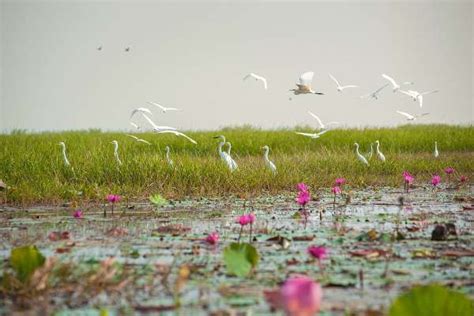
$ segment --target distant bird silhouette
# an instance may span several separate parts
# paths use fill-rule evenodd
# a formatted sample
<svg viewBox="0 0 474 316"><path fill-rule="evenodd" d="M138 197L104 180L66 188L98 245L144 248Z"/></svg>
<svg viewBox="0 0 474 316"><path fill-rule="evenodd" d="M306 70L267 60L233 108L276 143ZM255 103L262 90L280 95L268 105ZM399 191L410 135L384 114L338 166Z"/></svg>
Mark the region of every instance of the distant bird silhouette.
<svg viewBox="0 0 474 316"><path fill-rule="evenodd" d="M131 46L130 48L129 46L125 48L125 52L130 52L131 48Z"/></svg>
<svg viewBox="0 0 474 316"><path fill-rule="evenodd" d="M101 46L103 45L101 45L96 48L98 49L96 50L101 51L103 47Z"/></svg>

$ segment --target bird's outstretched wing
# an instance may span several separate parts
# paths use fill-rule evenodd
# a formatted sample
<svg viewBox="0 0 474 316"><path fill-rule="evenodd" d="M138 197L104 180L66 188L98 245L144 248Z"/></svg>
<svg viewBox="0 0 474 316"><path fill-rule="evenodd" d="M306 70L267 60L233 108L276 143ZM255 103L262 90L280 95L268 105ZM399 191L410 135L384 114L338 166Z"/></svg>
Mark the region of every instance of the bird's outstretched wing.
<svg viewBox="0 0 474 316"><path fill-rule="evenodd" d="M408 113L396 110L398 111L395 111L399 114L400 114L404 116L408 119L413 119L414 117L414 116Z"/></svg>
<svg viewBox="0 0 474 316"><path fill-rule="evenodd" d="M346 86L341 86L341 89L352 88L356 88L359 86L355 85L344 85Z"/></svg>
<svg viewBox="0 0 474 316"><path fill-rule="evenodd" d="M138 141L139 138L133 135L127 134L125 135L127 136L134 139Z"/></svg>
<svg viewBox="0 0 474 316"><path fill-rule="evenodd" d="M197 142L188 136L183 133L179 132L180 131L170 130L166 130L158 132L159 134L164 133L171 133L177 136L181 136L187 139L194 144L197 144Z"/></svg>
<svg viewBox="0 0 474 316"><path fill-rule="evenodd" d="M243 80L245 80L251 77L257 80L262 81L262 82L264 85L265 90L267 90L267 82L266 78L263 77L254 73L250 73L244 77Z"/></svg>
<svg viewBox="0 0 474 316"><path fill-rule="evenodd" d="M324 128L324 125L319 117L310 111L307 112L311 115L311 116L317 120L320 127L320 128Z"/></svg>
<svg viewBox="0 0 474 316"><path fill-rule="evenodd" d="M138 108L137 108L133 110L132 111L130 116L130 120L136 113L139 113L137 112L144 114L142 113L146 113L150 115L153 115L151 111L147 108L142 107Z"/></svg>
<svg viewBox="0 0 474 316"><path fill-rule="evenodd" d="M423 113L418 116L421 117L431 114L429 113Z"/></svg>
<svg viewBox="0 0 474 316"><path fill-rule="evenodd" d="M330 79L331 79L335 82L338 87L340 86L340 85L336 78L330 74L329 75Z"/></svg>
<svg viewBox="0 0 474 316"><path fill-rule="evenodd" d="M399 89L401 90L397 90L401 93L411 97L414 98L416 97L417 92L415 91L410 90L406 91Z"/></svg>
<svg viewBox="0 0 474 316"><path fill-rule="evenodd" d="M397 86L397 84L394 79L389 76L385 74L382 74L382 77L391 82L392 86Z"/></svg>
<svg viewBox="0 0 474 316"><path fill-rule="evenodd" d="M299 79L299 84L301 85L310 86L314 76L314 72L313 72L309 71L311 72L306 72L301 75Z"/></svg>
<svg viewBox="0 0 474 316"><path fill-rule="evenodd" d="M316 134L318 136L320 136L324 134L330 130L325 129L327 130L324 130Z"/></svg>
<svg viewBox="0 0 474 316"><path fill-rule="evenodd" d="M433 91L428 91L420 93L420 95L425 95L439 92L439 90L431 90Z"/></svg>

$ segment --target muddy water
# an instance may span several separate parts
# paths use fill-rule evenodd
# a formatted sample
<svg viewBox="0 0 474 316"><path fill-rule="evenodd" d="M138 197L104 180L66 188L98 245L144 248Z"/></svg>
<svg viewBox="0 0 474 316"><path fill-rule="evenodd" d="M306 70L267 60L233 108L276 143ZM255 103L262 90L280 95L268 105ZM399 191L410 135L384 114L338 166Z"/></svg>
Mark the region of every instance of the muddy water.
<svg viewBox="0 0 474 316"><path fill-rule="evenodd" d="M406 195L398 189L383 188L376 190L352 191L350 203L339 197L335 206L331 194L322 192L317 198L309 203L310 216L308 221L293 218L298 209L292 195L257 197L245 201L237 198L172 201L167 205L157 208L146 202L117 206L114 215L103 216L103 206L84 206L84 219L74 219L69 208L37 207L26 210L4 207L0 213L0 257L6 262L13 247L26 244L35 244L45 256L56 256L60 263L72 263L78 276L82 272L97 268L98 262L110 257L133 274L133 280L119 292L104 291L89 296L86 301L73 298L66 300L59 290L54 292L49 309L67 314L72 310L86 314L97 314L100 308L105 308L112 314L156 312L166 307L171 308L169 314L195 315L234 310L256 314L270 313L270 309L263 296L263 291L276 288L291 274L306 274L321 282L324 290L323 310L326 314L342 315L346 310L361 313L368 309L379 310L386 308L398 293L413 284L436 282L450 285L472 296L474 292L472 269L474 265L473 211L462 208L472 204L472 191L468 189L432 191L428 188L418 188ZM229 243L237 240L240 229L234 219L244 211L244 204L247 211L252 207L257 217L252 243L258 248L261 260L254 274L245 280L227 275L222 259L222 249ZM190 278L185 284L180 295L181 309L173 309L175 301L159 271L164 267L169 270L169 283L174 284L179 267L184 265L192 267ZM456 226L458 236L450 236L444 241L431 241L431 233L435 224L448 222ZM310 259L306 251L308 245L323 245L329 249L329 255L320 266ZM217 247L208 246L201 241L211 231L218 231L221 239ZM68 231L70 236L69 240L51 241L47 236L54 231ZM279 235L288 239L290 244L286 249L268 239ZM8 299L0 307L3 312L13 311L17 307ZM395 242L391 237L397 229L405 238ZM246 228L242 239L248 242L249 236ZM69 248L65 253L57 253L60 248ZM399 201L400 196L404 197L403 206Z"/></svg>

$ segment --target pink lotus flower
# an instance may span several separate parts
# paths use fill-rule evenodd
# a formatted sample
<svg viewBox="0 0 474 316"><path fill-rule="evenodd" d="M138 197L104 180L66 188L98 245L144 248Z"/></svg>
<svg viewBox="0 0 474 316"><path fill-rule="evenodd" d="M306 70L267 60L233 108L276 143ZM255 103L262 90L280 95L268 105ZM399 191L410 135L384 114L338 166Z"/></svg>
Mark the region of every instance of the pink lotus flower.
<svg viewBox="0 0 474 316"><path fill-rule="evenodd" d="M305 276L297 276L286 280L280 290L280 293L284 308L287 316L308 316L317 314L319 312L322 298L322 291L321 286L310 278Z"/></svg>
<svg viewBox="0 0 474 316"><path fill-rule="evenodd" d="M408 171L404 171L403 174L404 180L407 184L411 184L414 180L414 178Z"/></svg>
<svg viewBox="0 0 474 316"><path fill-rule="evenodd" d="M253 224L256 219L256 217L253 213L249 213L248 215L247 213L247 219L249 224Z"/></svg>
<svg viewBox="0 0 474 316"><path fill-rule="evenodd" d="M83 211L81 210L75 210L73 213L73 217L76 218L81 219L79 218L83 218Z"/></svg>
<svg viewBox="0 0 474 316"><path fill-rule="evenodd" d="M298 204L304 207L310 200L310 193L307 191L300 191L296 200Z"/></svg>
<svg viewBox="0 0 474 316"><path fill-rule="evenodd" d="M119 202L121 199L122 198L118 195L110 194L107 197L107 201L113 203Z"/></svg>
<svg viewBox="0 0 474 316"><path fill-rule="evenodd" d="M250 223L249 219L250 220L247 214L246 214L239 216L237 219L237 223L238 223L242 226L248 225Z"/></svg>
<svg viewBox="0 0 474 316"><path fill-rule="evenodd" d="M298 183L297 186L298 191L303 192L308 192L309 188L308 187L305 183Z"/></svg>
<svg viewBox="0 0 474 316"><path fill-rule="evenodd" d="M218 243L219 239L219 234L217 232L213 232L209 234L205 240L208 244L212 245L216 245Z"/></svg>
<svg viewBox="0 0 474 316"><path fill-rule="evenodd" d="M448 168L444 168L446 169L444 170L447 175L450 175L454 173L455 171L455 169L451 167L446 167Z"/></svg>
<svg viewBox="0 0 474 316"><path fill-rule="evenodd" d="M325 247L319 246L310 246L309 248L308 246L307 252L314 258L318 260L320 260L324 259L327 255L327 250Z"/></svg>
<svg viewBox="0 0 474 316"><path fill-rule="evenodd" d="M466 176L462 175L460 177L460 182L463 183L467 182L468 178Z"/></svg>
<svg viewBox="0 0 474 316"><path fill-rule="evenodd" d="M345 184L346 180L345 178L336 178L335 182L335 186L339 186L339 187Z"/></svg>
<svg viewBox="0 0 474 316"><path fill-rule="evenodd" d="M332 187L331 191L334 195L341 194L342 191L340 187L339 186L336 186Z"/></svg>
<svg viewBox="0 0 474 316"><path fill-rule="evenodd" d="M433 175L432 179L431 181L432 185L436 187L441 181L441 177L438 175Z"/></svg>

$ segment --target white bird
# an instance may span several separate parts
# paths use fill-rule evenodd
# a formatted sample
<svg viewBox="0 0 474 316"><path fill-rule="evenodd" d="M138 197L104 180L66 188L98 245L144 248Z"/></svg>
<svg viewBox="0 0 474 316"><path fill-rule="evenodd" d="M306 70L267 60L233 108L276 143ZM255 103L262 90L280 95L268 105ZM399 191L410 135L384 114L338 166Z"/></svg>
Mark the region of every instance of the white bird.
<svg viewBox="0 0 474 316"><path fill-rule="evenodd" d="M143 139L139 138L136 136L128 134L125 135L127 136L134 139L138 142L141 142L146 144L151 145L151 143Z"/></svg>
<svg viewBox="0 0 474 316"><path fill-rule="evenodd" d="M439 157L439 153L437 145L437 141L435 141L434 153L433 153L435 158L438 158Z"/></svg>
<svg viewBox="0 0 474 316"><path fill-rule="evenodd" d="M213 138L220 139L220 141L218 145L218 152L221 158L226 164L230 171L233 172L235 169L230 156L224 151L222 151L222 147L225 145L226 141L225 136L221 135L217 136L216 136Z"/></svg>
<svg viewBox="0 0 474 316"><path fill-rule="evenodd" d="M119 144L118 146L118 141L114 140L111 142L114 146L114 156L116 160L119 165L122 165L122 162L119 157L118 150Z"/></svg>
<svg viewBox="0 0 474 316"><path fill-rule="evenodd" d="M361 98L371 98L377 100L378 100L379 95L382 90L386 88L389 84L390 83L387 83L373 92L365 95L361 96Z"/></svg>
<svg viewBox="0 0 474 316"><path fill-rule="evenodd" d="M366 158L361 154L360 155L359 149L359 145L358 143L354 143L354 145L356 149L356 155L359 161L360 161L367 166L369 166L369 164Z"/></svg>
<svg viewBox="0 0 474 316"><path fill-rule="evenodd" d="M251 77L255 79L256 81L260 81L263 82L264 88L266 91L267 89L267 82L266 78L263 77L254 73L249 73L242 79L245 80Z"/></svg>
<svg viewBox="0 0 474 316"><path fill-rule="evenodd" d="M414 121L418 118L428 115L430 113L424 113L417 115L416 116L405 112L400 111L396 111L397 113L402 115L406 117L407 119L407 121Z"/></svg>
<svg viewBox="0 0 474 316"><path fill-rule="evenodd" d="M439 91L440 90L435 90L423 92L421 93L417 91L411 90L403 91L405 90L400 90L398 91L413 98L414 101L418 101L421 109L423 105L423 95L425 95L435 93Z"/></svg>
<svg viewBox="0 0 474 316"><path fill-rule="evenodd" d="M134 127L135 129L140 130L140 126L139 128L138 124L134 123L135 122L130 121L130 125Z"/></svg>
<svg viewBox="0 0 474 316"><path fill-rule="evenodd" d="M359 86L355 85L349 85L341 86L337 79L333 76L330 74L329 73L329 77L335 82L337 86L337 90L340 92L342 92L344 89L349 88L355 88Z"/></svg>
<svg viewBox="0 0 474 316"><path fill-rule="evenodd" d="M231 154L231 150L232 146L230 142L226 142L227 146L228 146L227 151L228 156L229 156L234 169L237 169L238 167L237 163L235 161L232 157Z"/></svg>
<svg viewBox="0 0 474 316"><path fill-rule="evenodd" d="M174 162L173 161L170 157L170 147L168 146L165 147L166 153L166 159L169 166L172 167L174 166Z"/></svg>
<svg viewBox="0 0 474 316"><path fill-rule="evenodd" d="M101 51L103 47L101 46L103 45L101 45L96 48L98 49L96 50Z"/></svg>
<svg viewBox="0 0 474 316"><path fill-rule="evenodd" d="M294 95L305 94L311 94L324 95L324 93L314 91L311 87L311 84L314 76L314 72L305 72L299 77L299 81L300 82L296 83L297 89L291 89L288 91L293 91Z"/></svg>
<svg viewBox="0 0 474 316"><path fill-rule="evenodd" d="M382 77L389 81L392 84L393 92L395 92L399 90L401 86L392 78L385 74L382 74ZM414 83L412 82L403 82L402 85L411 85Z"/></svg>
<svg viewBox="0 0 474 316"><path fill-rule="evenodd" d="M149 101L148 102L148 103L157 107L161 109L163 113L166 113L168 111L181 111L180 109L172 107L165 107L155 102Z"/></svg>
<svg viewBox="0 0 474 316"><path fill-rule="evenodd" d="M373 143L371 143L370 146L370 152L368 154L367 160L370 160L372 158L373 154Z"/></svg>
<svg viewBox="0 0 474 316"><path fill-rule="evenodd" d="M274 163L270 160L269 159L268 154L269 156L269 150L270 150L269 146L265 145L265 146L261 148L264 149L264 157L265 165L270 169L273 174L276 174L277 170L277 169Z"/></svg>
<svg viewBox="0 0 474 316"><path fill-rule="evenodd" d="M313 139L321 138L319 137L329 131L327 130L323 130L323 131L316 133L310 133L294 132L297 134L309 137Z"/></svg>
<svg viewBox="0 0 474 316"><path fill-rule="evenodd" d="M172 131L176 131L176 128L167 126L159 126L154 123L148 116L143 113L142 114L142 115L150 124L155 132Z"/></svg>
<svg viewBox="0 0 474 316"><path fill-rule="evenodd" d="M309 114L318 121L319 125L321 129L325 129L326 127L326 125L332 125L341 124L338 122L334 122L336 121L329 122L325 124L324 124L318 116L310 111L308 111Z"/></svg>
<svg viewBox="0 0 474 316"><path fill-rule="evenodd" d="M62 148L62 153L65 166L69 167L70 165L70 163L67 157L66 152L66 146L64 142L59 142L59 144Z"/></svg>
<svg viewBox="0 0 474 316"><path fill-rule="evenodd" d="M376 154L380 161L385 162L385 160L386 160L384 155L383 154L379 149L380 144L379 140L376 140L375 145L376 143Z"/></svg>
<svg viewBox="0 0 474 316"><path fill-rule="evenodd" d="M142 113L142 114L146 113L150 115L153 115L151 111L148 108L140 107L138 108L137 108L133 110L132 111L130 117L131 120L135 114L138 113Z"/></svg>
<svg viewBox="0 0 474 316"><path fill-rule="evenodd" d="M192 143L196 145L198 143L195 140L183 133L175 130L163 130L156 133L161 134L163 134L170 133L175 135L176 136L184 137Z"/></svg>
<svg viewBox="0 0 474 316"><path fill-rule="evenodd" d="M130 45L129 47L128 45L124 50L125 52L129 52L131 49Z"/></svg>

